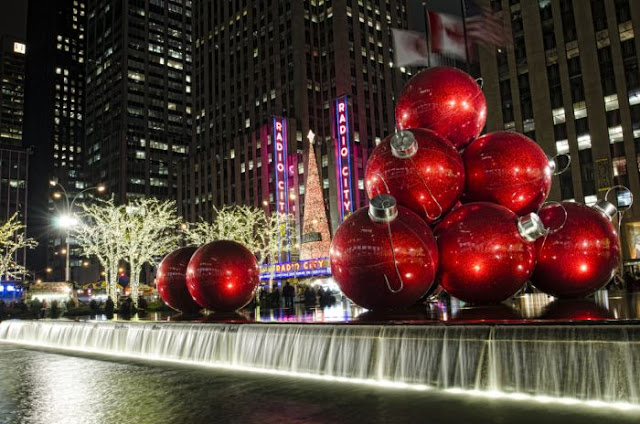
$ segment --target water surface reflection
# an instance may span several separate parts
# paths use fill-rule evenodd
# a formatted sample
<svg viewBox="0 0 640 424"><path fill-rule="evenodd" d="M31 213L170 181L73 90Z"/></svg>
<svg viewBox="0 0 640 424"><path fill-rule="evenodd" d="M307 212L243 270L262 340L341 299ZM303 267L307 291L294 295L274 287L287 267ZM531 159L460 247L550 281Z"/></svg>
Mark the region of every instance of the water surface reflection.
<svg viewBox="0 0 640 424"><path fill-rule="evenodd" d="M583 406L549 405L508 400L492 400L431 392L416 392L243 373L226 372L192 367L158 366L145 362L111 361L89 357L64 356L55 353L26 350L8 345L0 345L0 422L8 424L92 424L137 423L171 424L176 423L330 423L334 424L359 422L374 423L497 423L514 422L523 423L558 422L583 424L609 422L614 411ZM617 423L639 422L637 413L615 411Z"/></svg>

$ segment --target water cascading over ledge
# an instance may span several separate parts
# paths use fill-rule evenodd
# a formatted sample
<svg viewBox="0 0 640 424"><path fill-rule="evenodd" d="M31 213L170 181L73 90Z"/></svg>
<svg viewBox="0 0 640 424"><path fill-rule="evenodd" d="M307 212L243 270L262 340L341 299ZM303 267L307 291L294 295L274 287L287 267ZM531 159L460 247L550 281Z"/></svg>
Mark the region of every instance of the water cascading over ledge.
<svg viewBox="0 0 640 424"><path fill-rule="evenodd" d="M39 347L55 348L81 352L95 352L125 357L163 360L247 370L270 370L305 375L399 383L437 388L525 394L529 395L640 404L640 328L629 325L524 325L520 326L458 325L402 326L356 325L150 323L33 321L5 321L0 324L0 341Z"/></svg>

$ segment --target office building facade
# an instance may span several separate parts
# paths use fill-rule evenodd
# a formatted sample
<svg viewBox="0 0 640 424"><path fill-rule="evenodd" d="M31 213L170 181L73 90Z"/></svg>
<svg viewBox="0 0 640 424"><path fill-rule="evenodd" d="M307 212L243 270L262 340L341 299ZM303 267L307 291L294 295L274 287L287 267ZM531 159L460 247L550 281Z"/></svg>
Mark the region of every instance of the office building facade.
<svg viewBox="0 0 640 424"><path fill-rule="evenodd" d="M90 184L104 184L120 203L137 196L175 197L177 181L177 162L186 156L191 138L191 0L88 0L86 103L86 139L85 158Z"/></svg>
<svg viewBox="0 0 640 424"><path fill-rule="evenodd" d="M13 37L0 34L0 143L18 147L22 147L23 131L24 100L25 78L25 62L26 46L24 41Z"/></svg>
<svg viewBox="0 0 640 424"><path fill-rule="evenodd" d="M640 32L640 3L627 0L551 0L539 1L493 0L490 6L501 16L514 48L480 49L480 63L488 105L487 131L514 130L525 134L537 141L549 156L566 153L571 155L571 167L555 179L550 200L573 200L592 204L604 197L610 188L620 184L629 187L636 198L640 195L640 79L638 64L639 39L635 34ZM626 258L640 259L640 204L635 204L624 216L621 230ZM617 196L612 192L608 199L615 202Z"/></svg>
<svg viewBox="0 0 640 424"><path fill-rule="evenodd" d="M37 277L62 281L65 277L66 255L66 230L55 226L57 216L68 213L67 198L70 202L81 192L89 187L85 174L84 159L85 106L86 26L87 17L86 0L31 0L29 4L27 26L27 75L25 124L25 144L33 150L32 168L37 170L30 180L30 205L34 212L31 216L31 235L38 237L39 247L31 254ZM78 248L71 239L70 248L70 260L72 279L84 261ZM85 194L80 194L77 203L85 199Z"/></svg>
<svg viewBox="0 0 640 424"><path fill-rule="evenodd" d="M29 159L31 151L23 147L23 135L25 88L25 67L26 45L24 40L2 34L0 38L0 222L5 222L16 214L18 218L25 225L28 218L27 206L28 202L27 196L28 190ZM16 261L24 266L26 258L25 250L16 252Z"/></svg>
<svg viewBox="0 0 640 424"><path fill-rule="evenodd" d="M282 118L286 119L287 185L284 195L299 220L304 206L304 175L308 160L306 137L310 129L314 132L320 175L333 232L345 214L367 203L363 180L364 165L370 152L381 139L394 131L394 93L400 89L409 75L394 67L390 27L406 27L407 16L405 1L322 0L290 1L247 1L219 2L211 0L194 1L194 131L189 159L182 166L179 198L181 214L188 220L213 219L213 206L247 204L265 208L269 212L277 210L282 197L273 122ZM340 160L347 167L346 176L335 172ZM350 188L345 209L343 184ZM340 126L344 124L345 138L340 137ZM342 158L340 150L349 154Z"/></svg>

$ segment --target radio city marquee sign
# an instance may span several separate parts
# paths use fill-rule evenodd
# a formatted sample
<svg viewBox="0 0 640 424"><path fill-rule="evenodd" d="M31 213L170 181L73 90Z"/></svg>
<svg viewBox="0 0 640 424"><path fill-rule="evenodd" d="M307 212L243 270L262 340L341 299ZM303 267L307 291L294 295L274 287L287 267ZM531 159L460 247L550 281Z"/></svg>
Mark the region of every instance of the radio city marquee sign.
<svg viewBox="0 0 640 424"><path fill-rule="evenodd" d="M338 206L341 222L352 213L354 208L353 200L352 179L351 175L352 171L352 162L349 115L348 110L348 96L343 96L336 99L335 104L335 135L336 170L338 198Z"/></svg>
<svg viewBox="0 0 640 424"><path fill-rule="evenodd" d="M268 264L261 266L261 272L260 279L262 280L292 278L295 277L300 278L304 277L330 275L331 273L330 269L329 258L318 258L293 262L285 262L272 264Z"/></svg>

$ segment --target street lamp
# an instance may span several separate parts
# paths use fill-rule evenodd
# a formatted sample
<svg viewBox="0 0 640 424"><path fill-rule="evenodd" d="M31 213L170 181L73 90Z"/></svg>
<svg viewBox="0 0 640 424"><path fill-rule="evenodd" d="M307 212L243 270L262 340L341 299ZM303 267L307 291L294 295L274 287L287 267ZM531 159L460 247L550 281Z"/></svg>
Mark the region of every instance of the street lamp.
<svg viewBox="0 0 640 424"><path fill-rule="evenodd" d="M52 196L56 199L64 198L65 202L65 212L56 219L56 223L58 227L66 230L66 249L62 249L61 252L66 255L65 277L65 281L70 281L71 277L70 272L70 243L69 241L71 228L77 225L78 221L74 214L73 209L76 201L80 196L82 194L91 190L95 190L99 193L105 192L106 188L103 184L87 188L75 194L70 201L69 195L65 188L56 180L50 180L50 186L60 188L62 192L55 192Z"/></svg>

